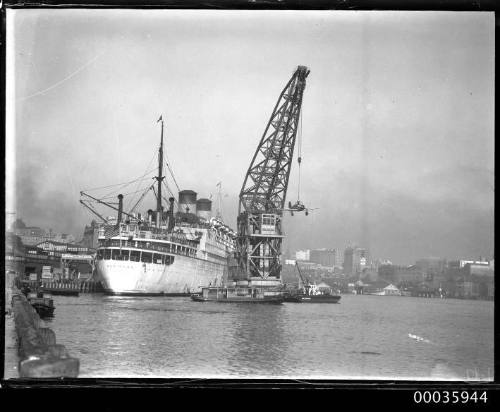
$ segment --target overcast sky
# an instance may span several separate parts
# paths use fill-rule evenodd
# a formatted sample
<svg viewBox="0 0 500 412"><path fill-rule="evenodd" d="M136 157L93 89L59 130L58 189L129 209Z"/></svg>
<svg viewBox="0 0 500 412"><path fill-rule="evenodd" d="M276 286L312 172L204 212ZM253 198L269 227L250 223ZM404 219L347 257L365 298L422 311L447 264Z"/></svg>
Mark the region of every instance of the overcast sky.
<svg viewBox="0 0 500 412"><path fill-rule="evenodd" d="M156 119L163 113L167 155L180 188L197 191L199 197L216 196L216 183L222 180L224 219L235 229L239 191L252 157L281 90L299 64L311 69L304 95L302 125L302 160L300 200L315 210L310 214L285 218L286 252L302 248L344 248L351 243L369 248L372 256L410 264L420 257L469 258L493 257L494 191L494 13L414 12L173 11L111 10L7 10L7 115L8 137L8 160L7 186L15 184L15 199L8 190L7 211L15 211L27 224L72 233L79 239L93 215L79 204L79 191L129 181L154 168L160 132ZM296 160L292 166L287 199L293 202L298 198L298 170ZM132 192L148 185L149 180L125 189ZM143 210L155 206L152 197Z"/></svg>

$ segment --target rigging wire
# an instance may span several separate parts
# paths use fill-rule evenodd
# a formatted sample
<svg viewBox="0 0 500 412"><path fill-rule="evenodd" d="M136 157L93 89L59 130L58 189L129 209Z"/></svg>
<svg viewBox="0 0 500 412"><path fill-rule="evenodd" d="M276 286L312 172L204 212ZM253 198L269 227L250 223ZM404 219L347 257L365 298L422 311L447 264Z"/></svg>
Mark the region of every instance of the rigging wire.
<svg viewBox="0 0 500 412"><path fill-rule="evenodd" d="M125 184L110 192L100 199L104 199L116 197L119 192L120 192L128 186L128 184ZM144 175L136 181L139 183L145 180L146 180L150 179L144 176L146 175ZM133 191L135 192L129 192L125 194L121 193L125 196L125 195L137 193L137 191ZM151 173L153 171L151 171L147 173ZM140 192L143 189L139 189Z"/></svg>
<svg viewBox="0 0 500 412"><path fill-rule="evenodd" d="M179 191L180 191L179 185L178 185L172 170L169 163L170 163L169 158L168 160L168 156L165 152L165 158L164 160L165 164L170 172L170 174L172 178L174 183Z"/></svg>
<svg viewBox="0 0 500 412"><path fill-rule="evenodd" d="M146 172L139 178L135 181L137 181L136 191L141 181L149 179L148 175L154 172L157 168L153 168ZM126 184L109 193L109 195L113 194L115 195L121 190L128 186L128 184ZM149 165L147 169L146 170L148 169L150 164L151 164L151 160ZM128 202L127 206L131 203L129 202ZM131 184L135 182L133 182L128 183Z"/></svg>
<svg viewBox="0 0 500 412"><path fill-rule="evenodd" d="M170 195L175 198L175 197L169 186L164 179L162 182L165 188Z"/></svg>
<svg viewBox="0 0 500 412"><path fill-rule="evenodd" d="M135 210L137 207L142 201L149 191L153 188L154 184L152 185L151 185L145 190L141 196L130 210L129 213L132 214Z"/></svg>
<svg viewBox="0 0 500 412"><path fill-rule="evenodd" d="M157 192L155 188L155 185L153 185L152 188L155 198L158 198Z"/></svg>
<svg viewBox="0 0 500 412"><path fill-rule="evenodd" d="M139 191L130 192L122 194L124 197L129 195L141 192L145 192L144 191L145 188L144 187L138 190ZM113 199L116 197L112 196L106 196L108 197L103 197L99 199L101 201L109 199ZM86 201L91 202L95 202L99 203L98 201L91 199L86 199ZM110 203L112 202L108 202L106 203ZM150 186L146 187L149 188L149 187Z"/></svg>
<svg viewBox="0 0 500 412"><path fill-rule="evenodd" d="M170 189L170 188L166 182L164 180L163 182L165 187L170 194L174 199L174 205L178 206L178 202L173 193ZM168 201L166 198L165 200L168 202Z"/></svg>
<svg viewBox="0 0 500 412"><path fill-rule="evenodd" d="M149 189L150 185L148 186L143 187L138 190L131 192L121 194L125 197L125 196L132 195L138 193L142 193L146 190ZM107 198L114 198L114 196L111 196ZM101 198L101 200L103 199L107 199L105 198Z"/></svg>
<svg viewBox="0 0 500 412"><path fill-rule="evenodd" d="M148 170L155 157L156 153L153 153L152 157L149 162L147 168L146 166L146 170ZM152 171L156 171L158 169L156 166L155 168L150 171L151 172L146 172L143 176L143 177L152 172ZM132 200L136 201L135 200L135 197L134 199L130 199L130 200L127 204L127 209L132 204ZM138 183L137 187L139 185L139 181Z"/></svg>
<svg viewBox="0 0 500 412"><path fill-rule="evenodd" d="M140 177L127 182L93 188L83 190L86 192L94 191L104 189L115 188L99 200L104 200L113 198L121 190L129 185L137 182L136 190L132 192L127 192L124 196L142 193L142 195L131 197L124 208L126 209L132 205L134 201L137 201L134 206L134 210L144 198L149 190L153 189L155 197L157 197L157 193L155 189L154 184L140 189L137 189L142 181L149 179L149 174L159 169L157 167L149 169L156 155L156 151L152 156L146 168L147 171ZM172 169L169 163L168 155L165 152L164 164L166 170L168 170L176 187L180 192L180 189ZM168 192L174 197L174 202L177 206L178 204L176 197L164 179L162 181ZM88 202L96 202L90 200Z"/></svg>
<svg viewBox="0 0 500 412"><path fill-rule="evenodd" d="M143 180L145 180L144 177L145 176L155 170L157 169L155 168L156 169L152 169L144 174L144 175L136 179L129 181L130 182L121 183L93 188L82 190L84 192L88 192L103 189L119 186L125 186L128 184L130 184L138 181L142 179Z"/></svg>

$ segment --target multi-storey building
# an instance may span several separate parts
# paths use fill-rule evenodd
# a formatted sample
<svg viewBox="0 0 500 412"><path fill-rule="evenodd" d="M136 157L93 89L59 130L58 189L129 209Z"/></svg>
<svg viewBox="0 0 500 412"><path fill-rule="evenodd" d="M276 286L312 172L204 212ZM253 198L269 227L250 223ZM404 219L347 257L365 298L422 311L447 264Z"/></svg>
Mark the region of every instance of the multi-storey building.
<svg viewBox="0 0 500 412"><path fill-rule="evenodd" d="M332 267L335 265L335 251L330 249L314 249L310 251L310 261L319 264L323 266Z"/></svg>
<svg viewBox="0 0 500 412"><path fill-rule="evenodd" d="M47 240L53 240L57 242L66 243L72 243L76 240L73 235L64 233L54 233L50 228L48 232L42 228L34 226L26 226L21 219L17 219L12 226L12 230L15 235L19 236L24 245L29 245L27 246L36 245Z"/></svg>
<svg viewBox="0 0 500 412"><path fill-rule="evenodd" d="M99 228L97 222L93 219L90 224L91 225L85 226L84 231L83 237L80 243L83 246L85 246L89 248L97 248L98 244L98 238Z"/></svg>
<svg viewBox="0 0 500 412"><path fill-rule="evenodd" d="M300 250L295 253L295 259L299 261L309 261L310 259L310 250Z"/></svg>
<svg viewBox="0 0 500 412"><path fill-rule="evenodd" d="M368 255L367 249L358 247L347 247L344 252L344 261L343 265L344 269L344 273L347 275L355 275L361 273L365 267L369 264Z"/></svg>

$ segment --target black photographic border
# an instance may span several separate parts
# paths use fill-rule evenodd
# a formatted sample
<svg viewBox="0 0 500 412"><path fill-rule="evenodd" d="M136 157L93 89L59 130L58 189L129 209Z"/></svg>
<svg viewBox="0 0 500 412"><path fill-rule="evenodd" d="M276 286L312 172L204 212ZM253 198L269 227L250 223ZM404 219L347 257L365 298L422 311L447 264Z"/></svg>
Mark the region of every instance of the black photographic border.
<svg viewBox="0 0 500 412"><path fill-rule="evenodd" d="M1 361L0 403L22 407L69 410L80 409L92 410L155 409L166 410L185 407L234 409L246 406L258 409L276 406L281 409L293 406L300 408L304 402L307 409L322 408L323 402L330 411L343 407L353 408L366 405L373 408L393 406L400 410L433 406L492 408L498 409L498 395L500 387L498 376L498 298L495 293L495 305L494 364L495 378L494 382L446 381L333 380L201 379L155 379L145 378L117 379L95 378L26 380L22 379L4 380L4 363ZM316 0L184 0L155 0L151 1L125 0L101 0L85 3L72 1L50 0L35 2L26 2L19 0L8 0L1 3L1 63L0 70L3 83L0 91L3 103L0 118L2 125L2 134L5 139L6 9L36 8L53 9L139 9L274 10L374 10L473 11L496 12L495 0ZM478 397L483 391L487 392L488 401L471 404L415 404L414 391L447 392L458 391L477 392ZM0 353L5 353L5 312L2 304L1 341ZM2 170L4 186L2 197L5 207L5 165ZM0 276L0 287L5 297L5 278ZM495 35L498 31L498 21L495 15ZM27 394L18 389L29 389Z"/></svg>

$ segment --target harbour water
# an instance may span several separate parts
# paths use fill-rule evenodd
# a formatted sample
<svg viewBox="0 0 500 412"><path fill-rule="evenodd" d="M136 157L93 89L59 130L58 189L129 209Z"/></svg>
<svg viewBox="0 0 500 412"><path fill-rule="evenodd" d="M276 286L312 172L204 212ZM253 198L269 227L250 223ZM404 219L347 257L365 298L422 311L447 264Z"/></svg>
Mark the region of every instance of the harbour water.
<svg viewBox="0 0 500 412"><path fill-rule="evenodd" d="M491 301L350 295L343 295L340 304L295 304L271 305L200 303L185 297L122 297L99 294L82 294L78 297L54 296L55 316L47 325L56 333L58 343L65 345L71 355L80 359L80 377L154 377L175 378L184 377L241 378L378 379L445 380L493 380L494 305ZM6 368L7 377L14 374ZM6 365L12 364L7 358Z"/></svg>

